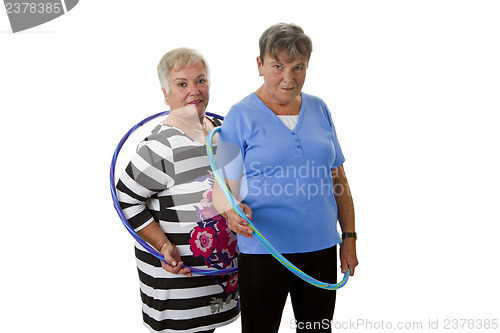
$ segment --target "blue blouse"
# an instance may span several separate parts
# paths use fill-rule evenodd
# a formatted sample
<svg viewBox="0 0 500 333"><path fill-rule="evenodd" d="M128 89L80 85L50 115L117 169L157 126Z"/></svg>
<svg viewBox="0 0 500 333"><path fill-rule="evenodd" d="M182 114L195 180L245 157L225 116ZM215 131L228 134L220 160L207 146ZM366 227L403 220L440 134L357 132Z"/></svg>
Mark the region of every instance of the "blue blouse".
<svg viewBox="0 0 500 333"><path fill-rule="evenodd" d="M325 103L319 98L302 92L302 103L296 127L292 131L280 121L277 115L264 104L253 92L232 107L225 119L221 128L216 159L226 179L241 179L240 199L252 209L252 223L275 248L282 253L302 253L325 249L339 243L337 228L337 207L335 201L331 170L340 166L345 160L340 147L330 113ZM241 253L256 254L268 253L257 240L238 236L238 246Z"/></svg>

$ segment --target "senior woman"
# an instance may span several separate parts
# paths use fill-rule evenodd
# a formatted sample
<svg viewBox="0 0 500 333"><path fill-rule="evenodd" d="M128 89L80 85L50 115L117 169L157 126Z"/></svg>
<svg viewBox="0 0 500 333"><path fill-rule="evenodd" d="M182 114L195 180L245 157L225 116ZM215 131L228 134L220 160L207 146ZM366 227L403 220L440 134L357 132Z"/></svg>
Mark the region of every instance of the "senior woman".
<svg viewBox="0 0 500 333"><path fill-rule="evenodd" d="M336 282L336 246L340 241L336 229L338 219L344 236L340 251L341 271L345 273L349 268L352 276L357 265L354 208L343 166L344 159L328 108L320 98L302 92L313 43L299 26L292 24L276 24L267 29L259 39L260 54L257 58L258 71L265 81L260 88L233 106L226 117L220 133L218 159L228 186L241 200L240 205L259 231L288 259L305 272L319 280L331 283ZM252 229L232 210L218 187L214 189L214 206L228 219L230 228L238 234L239 260L239 276L243 333L277 332L286 298L290 293L297 331L329 331L335 304L335 292L314 287L295 276L270 255L252 235Z"/></svg>
<svg viewBox="0 0 500 333"><path fill-rule="evenodd" d="M151 134L142 141L116 186L119 202L125 216L138 235L161 253L169 264L165 264L146 251L140 244L136 244L135 251L140 283L140 290L144 322L151 332L213 332L216 328L236 320L239 315L239 303L237 274L217 276L196 275L183 265L207 269L222 269L237 265L236 236L228 227L226 221L214 208L211 200L214 180L204 145L208 131L221 124L216 120L207 118L205 112L209 99L209 74L207 62L197 51L185 48L170 51L163 56L158 66L158 74L165 100L171 109L169 116L154 128Z"/></svg>

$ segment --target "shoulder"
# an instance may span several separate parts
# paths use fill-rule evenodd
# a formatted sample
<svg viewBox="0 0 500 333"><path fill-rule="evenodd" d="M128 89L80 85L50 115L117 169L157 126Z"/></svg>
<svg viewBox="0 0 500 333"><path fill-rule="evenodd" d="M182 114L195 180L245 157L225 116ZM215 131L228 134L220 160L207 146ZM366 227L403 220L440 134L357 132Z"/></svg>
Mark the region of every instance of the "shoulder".
<svg viewBox="0 0 500 333"><path fill-rule="evenodd" d="M332 127L333 124L330 111L323 99L313 95L307 94L302 92L303 102L303 107L307 109L307 111L313 114L317 117L322 120L326 120Z"/></svg>
<svg viewBox="0 0 500 333"><path fill-rule="evenodd" d="M302 97L302 101L305 105L316 106L326 107L326 103L319 97L302 92L301 93Z"/></svg>
<svg viewBox="0 0 500 333"><path fill-rule="evenodd" d="M252 93L233 105L230 109L225 119L232 121L243 118L250 118L262 113L261 111L264 105L256 95Z"/></svg>
<svg viewBox="0 0 500 333"><path fill-rule="evenodd" d="M231 126L237 129L243 133L248 129L252 128L257 123L262 120L262 118L266 116L266 112L263 108L263 104L265 106L256 95L252 93L240 101L234 104L230 109L224 120L223 127Z"/></svg>
<svg viewBox="0 0 500 333"><path fill-rule="evenodd" d="M221 126L223 120L218 118L214 116L209 116L210 121L215 125L213 126L219 127L217 126Z"/></svg>
<svg viewBox="0 0 500 333"><path fill-rule="evenodd" d="M176 146L178 146L180 142L185 140L185 135L181 131L174 127L168 125L162 124L158 124L152 131L143 141L139 143L138 149L145 147L153 147L171 150Z"/></svg>
<svg viewBox="0 0 500 333"><path fill-rule="evenodd" d="M232 108L246 109L251 108L255 108L257 105L258 107L258 102L260 102L260 100L255 93L252 93L247 96L235 104L234 104Z"/></svg>

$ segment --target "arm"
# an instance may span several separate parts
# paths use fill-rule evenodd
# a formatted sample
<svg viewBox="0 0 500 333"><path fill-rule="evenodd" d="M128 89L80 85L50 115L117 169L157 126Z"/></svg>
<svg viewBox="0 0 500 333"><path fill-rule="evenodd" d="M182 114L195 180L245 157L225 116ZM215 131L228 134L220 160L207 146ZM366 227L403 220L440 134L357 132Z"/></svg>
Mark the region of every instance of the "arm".
<svg viewBox="0 0 500 333"><path fill-rule="evenodd" d="M231 124L229 120L231 114L231 110L225 120L218 138L218 144L216 160L224 176L233 179L224 178L224 182L238 202L239 205L248 218L251 219L252 211L248 206L240 202L240 181L241 173L244 167L244 153L245 141L237 128ZM232 208L217 181L215 181L212 196L212 201L215 208L225 218L230 229L236 233L249 238L252 238L253 229L248 226L248 222L239 216Z"/></svg>
<svg viewBox="0 0 500 333"><path fill-rule="evenodd" d="M343 233L351 232L355 232L355 218L353 200L343 166L342 164L340 167L332 170L332 174L334 189L334 194L338 209L338 219ZM356 238L347 238L342 240L342 244L340 248L341 271L344 273L350 268L350 276L354 275L354 271L358 263L356 252Z"/></svg>
<svg viewBox="0 0 500 333"><path fill-rule="evenodd" d="M169 176L171 168L169 164L170 149L165 146L165 151L158 151L164 159L164 163L160 160L152 158L155 156L147 143L140 147L129 163L119 180L116 186L119 203L124 214L132 228L136 231L141 238L159 251L172 266L162 262L163 268L167 271L175 274L179 273L191 276L189 268L181 269L182 265L178 249L169 241L157 222L153 218L151 212L147 209L146 204L147 200L157 193L173 185L173 179ZM156 170L156 179L147 176ZM160 169L163 173L159 173Z"/></svg>
<svg viewBox="0 0 500 333"><path fill-rule="evenodd" d="M157 222L153 221L138 232L138 235L162 254L167 262L171 264L171 265L161 262L163 268L167 271L174 274L183 274L190 277L193 276L189 268L182 268L183 263L181 260L179 251L174 244L170 242Z"/></svg>
<svg viewBox="0 0 500 333"><path fill-rule="evenodd" d="M230 204L225 197L217 181L215 182L212 197L214 207L220 214L226 218L229 228L238 234L252 239L253 230L243 218L242 218L232 209ZM239 198L239 180L229 180L225 179L226 184L235 198ZM251 220L252 211L246 204L238 203L247 217Z"/></svg>

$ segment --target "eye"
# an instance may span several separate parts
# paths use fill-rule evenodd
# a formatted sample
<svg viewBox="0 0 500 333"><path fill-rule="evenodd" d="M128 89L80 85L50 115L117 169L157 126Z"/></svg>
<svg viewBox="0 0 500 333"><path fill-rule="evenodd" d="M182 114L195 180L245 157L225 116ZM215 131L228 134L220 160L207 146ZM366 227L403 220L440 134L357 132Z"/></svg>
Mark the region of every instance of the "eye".
<svg viewBox="0 0 500 333"><path fill-rule="evenodd" d="M184 82L180 82L178 85L178 87L186 87L187 85L188 84Z"/></svg>
<svg viewBox="0 0 500 333"><path fill-rule="evenodd" d="M282 66L280 65L274 65L273 67L278 70L281 70L282 68Z"/></svg>
<svg viewBox="0 0 500 333"><path fill-rule="evenodd" d="M207 79L203 79L205 78L201 79L198 81L198 83L203 84L207 83Z"/></svg>
<svg viewBox="0 0 500 333"><path fill-rule="evenodd" d="M304 66L303 66L299 65L301 66L296 66L295 69L298 70L303 70L304 68Z"/></svg>

